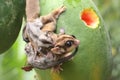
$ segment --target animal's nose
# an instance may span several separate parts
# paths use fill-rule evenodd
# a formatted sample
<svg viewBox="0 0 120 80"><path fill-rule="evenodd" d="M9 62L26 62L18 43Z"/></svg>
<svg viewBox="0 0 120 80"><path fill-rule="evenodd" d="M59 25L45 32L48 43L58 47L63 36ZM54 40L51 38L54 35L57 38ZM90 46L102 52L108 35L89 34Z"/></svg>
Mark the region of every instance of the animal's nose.
<svg viewBox="0 0 120 80"><path fill-rule="evenodd" d="M78 45L80 44L80 41L78 40L76 40L75 44Z"/></svg>

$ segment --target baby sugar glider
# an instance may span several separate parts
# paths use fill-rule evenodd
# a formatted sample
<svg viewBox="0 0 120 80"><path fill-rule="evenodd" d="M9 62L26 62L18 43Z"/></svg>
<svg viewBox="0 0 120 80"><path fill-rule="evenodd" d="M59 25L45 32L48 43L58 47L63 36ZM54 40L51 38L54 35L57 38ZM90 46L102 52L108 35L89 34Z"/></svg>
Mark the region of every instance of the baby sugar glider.
<svg viewBox="0 0 120 80"><path fill-rule="evenodd" d="M35 56L34 51L30 43L28 44L27 45L25 49L26 49L26 53L28 57L27 56L28 65L22 68L23 69L26 71L30 71L32 68L45 69L52 68L52 71L59 72L60 68L61 69L60 65L65 62L72 58L76 53L79 43L79 40L78 40L73 36L68 35L64 34L65 35L60 35L57 40L54 47L50 49L52 50L48 52L47 55L38 56L38 54L36 55Z"/></svg>
<svg viewBox="0 0 120 80"><path fill-rule="evenodd" d="M37 4L37 1L39 2L39 0L37 0L35 2L32 0L26 0L27 2L26 9L27 23L23 30L23 38L25 42L27 42L25 49L27 55L28 61L27 59L28 64L35 64L32 62L38 63L43 66L45 65L43 64L42 63L43 59L50 60L45 57L48 52L49 50L50 52L49 48L53 47L53 45L54 41L57 36L54 32L54 31L56 28L56 21L58 17L59 17L61 13L65 11L66 8L63 6L61 6L61 7L54 10L50 13L48 15L37 17L39 16L35 16L37 15L39 11L35 11L30 9L34 9L34 8L29 9L31 8L29 7L34 7L33 5L29 5L30 2L33 1L33 4ZM27 68L28 67L23 67L24 71L26 69L26 70L33 67L31 67L31 66L29 67ZM38 10L40 8L35 9ZM33 11L33 15L32 13ZM39 53L39 57L38 55ZM37 57L37 61L36 59ZM40 64L39 62L40 60Z"/></svg>
<svg viewBox="0 0 120 80"><path fill-rule="evenodd" d="M44 16L36 17L36 13L34 18L32 17L31 19L27 19L27 23L24 29L23 30L23 38L27 43L25 50L26 52L28 65L22 68L23 69L27 71L29 71L33 68L46 69L50 68L59 69L55 66L59 66L62 63L69 60L70 59L75 55L77 48L79 44L79 40L78 40L73 36L68 35L64 34L58 35L60 34L55 34L54 31L56 28L56 21L58 17L59 17L61 13L65 11L66 8L63 6L61 6L61 7L54 10L50 13L49 14ZM27 11L31 8L28 6L25 7L29 9L25 9L27 10L25 11L29 13L29 11ZM25 0L28 1L35 1L33 0ZM75 51L72 50L76 49L75 50ZM40 0L35 0L38 1Z"/></svg>

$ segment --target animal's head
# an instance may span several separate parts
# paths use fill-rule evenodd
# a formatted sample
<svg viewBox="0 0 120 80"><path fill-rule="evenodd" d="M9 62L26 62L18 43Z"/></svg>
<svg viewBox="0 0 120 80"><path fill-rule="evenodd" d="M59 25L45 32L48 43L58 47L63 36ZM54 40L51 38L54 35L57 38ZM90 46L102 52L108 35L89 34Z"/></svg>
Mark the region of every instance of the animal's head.
<svg viewBox="0 0 120 80"><path fill-rule="evenodd" d="M59 55L64 54L71 52L76 48L79 46L80 41L79 40L74 37L76 36L70 35L62 34L64 35L61 35L57 38L54 48L51 49L51 51L55 54L61 54Z"/></svg>

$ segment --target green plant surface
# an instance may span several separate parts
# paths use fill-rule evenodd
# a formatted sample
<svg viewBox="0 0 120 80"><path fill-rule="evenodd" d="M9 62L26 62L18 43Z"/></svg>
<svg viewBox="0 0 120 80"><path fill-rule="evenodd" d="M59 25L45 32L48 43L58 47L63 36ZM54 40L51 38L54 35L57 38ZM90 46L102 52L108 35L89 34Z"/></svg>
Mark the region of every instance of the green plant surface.
<svg viewBox="0 0 120 80"><path fill-rule="evenodd" d="M22 23L22 19L24 12L25 14L24 8L25 10L25 0L0 0L0 53L2 53L10 48L11 46L15 41L17 37L21 27Z"/></svg>
<svg viewBox="0 0 120 80"><path fill-rule="evenodd" d="M23 40L21 34L22 36L22 28L21 31L19 34L19 36L16 41L11 48L7 51L0 55L0 80L35 80L34 75L35 77L35 73L34 70L33 70L29 72L25 72L25 71L21 69L25 64L26 62L26 58L24 49L25 43Z"/></svg>
<svg viewBox="0 0 120 80"><path fill-rule="evenodd" d="M105 27L104 22L101 17L99 13L99 12L94 4L91 0L51 0L53 1L47 0L40 0L41 12L42 16L43 15L47 14L54 9L59 7L62 5L66 6L67 9L60 17L57 24L57 31L59 32L60 27L64 28L67 34L71 34L76 36L80 41L79 49L76 55L73 60L70 61L65 63L62 65L63 71L59 74L52 72L49 70L40 70L36 69L37 74L38 73L40 80L80 80L108 80L110 79L112 63L111 57L111 49L108 34L106 30L106 25ZM97 26L93 28L90 26L86 25L84 21L81 19L81 15L80 14L86 9L90 9L96 14L98 19L95 19L99 21Z"/></svg>
<svg viewBox="0 0 120 80"><path fill-rule="evenodd" d="M111 80L120 80L120 26L119 28L120 22L120 9L119 11L120 6L119 3L120 5L120 0L94 0L94 1L98 7L102 15L104 20L105 20L105 22L107 25L107 27L109 30L110 37L112 45L113 62L113 65L112 76Z"/></svg>

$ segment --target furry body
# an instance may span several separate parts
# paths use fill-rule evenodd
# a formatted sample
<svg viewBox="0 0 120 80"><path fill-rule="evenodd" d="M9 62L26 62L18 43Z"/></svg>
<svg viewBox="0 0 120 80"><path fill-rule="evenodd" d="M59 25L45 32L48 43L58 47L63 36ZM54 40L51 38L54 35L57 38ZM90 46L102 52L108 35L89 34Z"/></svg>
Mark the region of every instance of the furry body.
<svg viewBox="0 0 120 80"><path fill-rule="evenodd" d="M75 37L69 35L63 34L65 33L63 29L62 31L61 29L60 34L55 34L54 32L56 28L56 24L57 20L61 13L65 11L66 8L63 6L54 10L50 13L47 15L38 17L39 15L38 16L39 9L39 8L34 9L38 11L34 11L33 14L30 9L31 7L35 7L32 5L36 5L37 8L38 4L38 3L34 2L36 3L31 5L28 3L34 0L26 0L26 9L27 21L26 25L23 30L23 38L26 43L27 43L25 49L27 57L27 66L23 67L22 69L26 70L24 71L29 71L33 68L45 69L52 68L59 70L60 68L55 67L58 66L62 63L66 61L67 61L73 57L75 53L71 53L78 47L79 43L79 39L78 41ZM36 0L38 1L40 0Z"/></svg>

